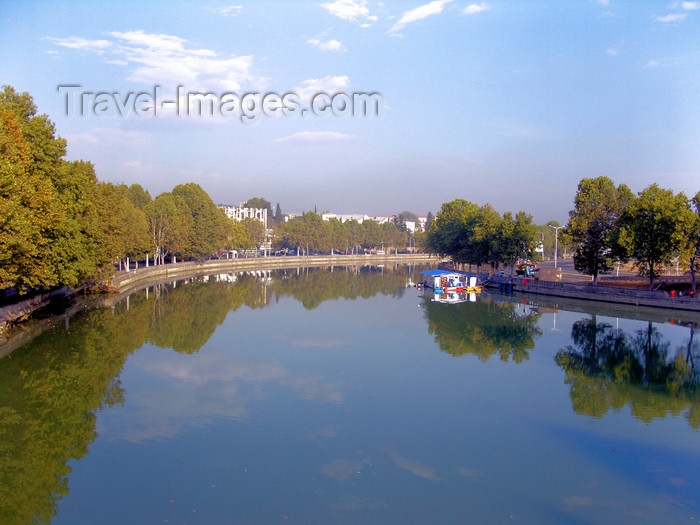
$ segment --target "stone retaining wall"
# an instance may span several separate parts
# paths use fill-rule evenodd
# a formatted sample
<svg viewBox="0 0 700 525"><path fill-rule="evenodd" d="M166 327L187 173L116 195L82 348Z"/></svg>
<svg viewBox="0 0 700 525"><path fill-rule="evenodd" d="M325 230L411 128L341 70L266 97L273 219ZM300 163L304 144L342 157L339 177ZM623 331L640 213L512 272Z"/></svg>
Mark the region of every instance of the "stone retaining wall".
<svg viewBox="0 0 700 525"><path fill-rule="evenodd" d="M436 262L440 260L427 254L367 255L303 256L284 256L212 260L204 262L186 262L140 268L127 272L121 272L113 279L111 287L114 292L121 293L154 282L159 282L163 280L221 272L238 271L266 270L314 266L325 266L329 265L342 266L346 265L423 263Z"/></svg>
<svg viewBox="0 0 700 525"><path fill-rule="evenodd" d="M682 297L671 297L668 293L661 291L638 290L619 288L612 288L597 286L590 284L578 284L563 282L556 282L518 278L513 280L513 291L536 294L609 302L639 306L644 306L700 311L700 299L692 299L686 296Z"/></svg>

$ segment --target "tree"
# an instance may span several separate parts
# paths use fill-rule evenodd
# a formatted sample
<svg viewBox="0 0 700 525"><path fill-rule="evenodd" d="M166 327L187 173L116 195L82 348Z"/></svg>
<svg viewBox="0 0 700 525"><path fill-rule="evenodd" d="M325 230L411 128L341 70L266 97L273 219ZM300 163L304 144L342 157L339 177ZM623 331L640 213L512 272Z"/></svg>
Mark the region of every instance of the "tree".
<svg viewBox="0 0 700 525"><path fill-rule="evenodd" d="M104 277L108 276L113 270L112 263L116 260L141 257L150 250L150 236L146 216L143 210L137 208L128 197L128 188L123 184L118 186L108 183L98 183L97 188L97 207L103 232L101 244L101 251L103 255L102 268Z"/></svg>
<svg viewBox="0 0 700 525"><path fill-rule="evenodd" d="M613 181L607 177L599 177L594 179L586 178L580 180L574 202L574 210L569 212L570 218L566 230L575 245L574 266L577 271L593 276L593 284L597 285L598 274L609 272L618 258L622 255L617 244L618 223L623 210L634 200L634 196L627 186L622 184L615 188Z"/></svg>
<svg viewBox="0 0 700 525"><path fill-rule="evenodd" d="M626 208L620 220L621 228L619 237L620 245L626 249L628 254L636 259L640 274L648 277L651 290L661 266L669 264L674 256L678 256L687 244L687 233L696 216L691 211L687 197L682 193L674 195L672 191L663 189L656 184L652 184L640 193L637 199Z"/></svg>
<svg viewBox="0 0 700 525"><path fill-rule="evenodd" d="M397 215L396 224L397 228L401 231L408 231L406 222L413 222L416 229L419 225L419 219L417 215L409 211L403 211Z"/></svg>
<svg viewBox="0 0 700 525"><path fill-rule="evenodd" d="M13 111L0 105L0 218L0 287L50 286L58 283L58 277L54 268L43 259L42 253L50 248L55 229L64 217L57 194L49 178L31 169L33 161L29 145L23 136L20 120Z"/></svg>
<svg viewBox="0 0 700 525"><path fill-rule="evenodd" d="M275 223L279 223L283 221L284 219L281 208L279 203L277 203L275 212L274 221Z"/></svg>
<svg viewBox="0 0 700 525"><path fill-rule="evenodd" d="M266 239L266 229L264 224L258 219L248 217L242 220L240 223L247 235L248 244L245 248L256 249L264 243Z"/></svg>
<svg viewBox="0 0 700 525"><path fill-rule="evenodd" d="M372 249L378 247L382 244L384 237L384 233L381 226L375 220L365 220L362 224L363 235L361 243L362 246L367 249Z"/></svg>
<svg viewBox="0 0 700 525"><path fill-rule="evenodd" d="M532 223L532 217L524 212L520 210L513 219L512 212L505 212L501 221L498 223L493 250L493 259L496 267L500 263L513 267L519 259L530 257L533 248L536 236L536 228Z"/></svg>
<svg viewBox="0 0 700 525"><path fill-rule="evenodd" d="M441 255L450 256L454 262L463 263L468 262L465 257L468 251L467 245L471 240L479 209L477 205L463 199L456 199L442 205L436 217L432 222L426 238L426 247L427 251Z"/></svg>
<svg viewBox="0 0 700 525"><path fill-rule="evenodd" d="M182 248L190 237L191 218L183 201L170 193L162 193L146 206L145 211L155 263L163 264L166 256L171 253L182 253Z"/></svg>
<svg viewBox="0 0 700 525"><path fill-rule="evenodd" d="M0 110L2 122L2 159L0 179L0 191L3 195L3 222L0 226L0 242L3 246L3 269L0 273L3 285L32 286L74 285L93 274L101 264L100 238L101 230L95 202L96 175L90 162L65 162L65 140L56 136L54 125L46 115L38 115L31 96L25 93L20 94L10 87L5 85L0 93Z"/></svg>
<svg viewBox="0 0 700 525"><path fill-rule="evenodd" d="M698 192L692 200L692 204L694 209L694 215L693 219L688 221L685 237L687 243L684 252L685 258L689 263L689 268L691 275L691 289L694 296L696 288L696 274L700 269L700 192Z"/></svg>
<svg viewBox="0 0 700 525"><path fill-rule="evenodd" d="M248 208L265 209L267 210L267 216L270 221L276 220L276 217L273 218L273 211L270 202L265 199L261 197L255 197L247 200L244 206Z"/></svg>
<svg viewBox="0 0 700 525"><path fill-rule="evenodd" d="M126 196L132 203L137 209L143 210L147 204L149 204L152 200L150 193L146 190L140 185L136 183L126 188Z"/></svg>
<svg viewBox="0 0 700 525"><path fill-rule="evenodd" d="M388 222L381 225L383 235L382 240L383 244L388 248L393 247L397 253L400 246L405 248L407 241L407 232L399 230L395 224L390 222Z"/></svg>
<svg viewBox="0 0 700 525"><path fill-rule="evenodd" d="M207 258L224 246L226 242L230 228L229 221L222 209L218 208L206 192L196 182L175 186L172 192L173 196L182 198L191 218L191 227L187 241L181 248L181 254L185 257L193 257L200 260Z"/></svg>

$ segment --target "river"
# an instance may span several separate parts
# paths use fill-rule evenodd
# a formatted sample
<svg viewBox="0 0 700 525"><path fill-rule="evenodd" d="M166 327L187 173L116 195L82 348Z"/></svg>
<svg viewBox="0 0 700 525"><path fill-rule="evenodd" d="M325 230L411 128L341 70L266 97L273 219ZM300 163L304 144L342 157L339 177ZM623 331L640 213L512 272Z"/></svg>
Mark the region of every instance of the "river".
<svg viewBox="0 0 700 525"><path fill-rule="evenodd" d="M690 314L519 295L503 296L486 293L457 304L446 304L413 287L419 267L390 265L220 274L153 286L114 301L88 307L55 323L30 342L0 360L0 524L245 523L694 523L700 521L700 417L698 320Z"/></svg>

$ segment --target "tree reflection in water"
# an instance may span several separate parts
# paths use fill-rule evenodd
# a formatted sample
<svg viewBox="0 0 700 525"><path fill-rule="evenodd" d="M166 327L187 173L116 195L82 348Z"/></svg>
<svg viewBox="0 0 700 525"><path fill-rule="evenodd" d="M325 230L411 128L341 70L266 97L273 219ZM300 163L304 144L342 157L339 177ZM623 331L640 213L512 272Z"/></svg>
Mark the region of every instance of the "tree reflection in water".
<svg viewBox="0 0 700 525"><path fill-rule="evenodd" d="M646 328L630 335L605 323L598 323L595 316L591 319L579 320L573 324L571 334L572 344L556 353L555 362L566 371L566 382L570 387L570 396L574 412L598 418L604 415L612 408L618 410L629 404L632 415L646 422L672 414L676 415L686 411L689 424L694 428L700 428L700 397L698 389L698 344L693 341L694 329L691 324L688 344L673 351L669 342L665 342L657 329L649 322Z"/></svg>
<svg viewBox="0 0 700 525"><path fill-rule="evenodd" d="M412 269L394 267L381 269L336 268L334 272L320 271L280 271L271 280L269 272L259 275L254 272L199 277L173 283L159 284L125 298L108 308L90 308L62 324L57 324L20 349L3 358L0 368L0 524L48 523L56 515L59 501L69 494L70 461L82 458L96 437L96 412L108 406L123 403L126 396L118 378L128 356L146 343L184 353L195 353L204 345L229 313L245 305L250 308L266 307L277 297L292 296L311 309L330 299L368 297L378 294L394 294L405 286Z"/></svg>
<svg viewBox="0 0 700 525"><path fill-rule="evenodd" d="M424 299L423 305L429 332L435 335L435 340L441 350L455 356L471 354L476 356L484 362L494 355L498 355L502 361L512 360L519 363L529 358L528 350L534 348L534 339L542 333L537 324L541 314L523 304L508 302L496 302L491 296L485 295L478 301L473 303L445 304Z"/></svg>

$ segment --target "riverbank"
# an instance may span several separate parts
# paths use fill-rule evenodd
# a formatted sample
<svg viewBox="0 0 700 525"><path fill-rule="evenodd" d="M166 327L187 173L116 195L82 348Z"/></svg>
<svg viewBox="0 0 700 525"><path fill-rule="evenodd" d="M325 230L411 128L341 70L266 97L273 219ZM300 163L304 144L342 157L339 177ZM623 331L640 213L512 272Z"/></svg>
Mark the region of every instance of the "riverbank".
<svg viewBox="0 0 700 525"><path fill-rule="evenodd" d="M590 300L628 305L691 311L700 312L700 299L693 299L687 296L679 297L673 297L665 291L658 291L631 289L618 287L596 286L589 284L547 281L530 278L514 277L512 281L512 291L530 294L535 294L578 299ZM492 276L485 284L489 287L498 289L501 283L508 282L507 277Z"/></svg>
<svg viewBox="0 0 700 525"><path fill-rule="evenodd" d="M120 294L141 288L154 282L214 273L236 271L271 270L300 267L321 266L332 266L396 264L440 262L436 257L425 254L417 254L365 255L290 256L223 259L200 262L187 262L142 268L126 272L120 272L113 280L110 288L111 292Z"/></svg>

